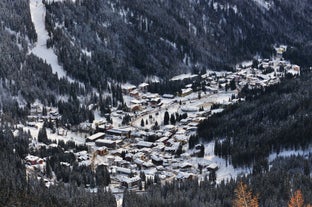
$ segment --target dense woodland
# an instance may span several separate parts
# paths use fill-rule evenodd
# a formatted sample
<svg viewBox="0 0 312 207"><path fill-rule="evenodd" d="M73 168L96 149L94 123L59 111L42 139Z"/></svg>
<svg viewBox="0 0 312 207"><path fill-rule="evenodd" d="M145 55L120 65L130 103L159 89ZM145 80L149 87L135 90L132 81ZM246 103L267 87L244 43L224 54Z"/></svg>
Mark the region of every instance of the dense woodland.
<svg viewBox="0 0 312 207"><path fill-rule="evenodd" d="M299 78L284 81L279 85L264 89L250 90L246 89L242 91L241 95L246 97L246 102L230 106L222 113L211 117L199 125L198 132L199 136L205 141L210 141L215 140L215 154L227 159L235 166L250 166L254 165L254 173L260 173L268 170L268 164L266 159L271 152L278 152L283 149L305 149L310 146L312 137L311 130L311 102L312 104L311 93L312 89L310 84L312 76L310 72L302 74Z"/></svg>

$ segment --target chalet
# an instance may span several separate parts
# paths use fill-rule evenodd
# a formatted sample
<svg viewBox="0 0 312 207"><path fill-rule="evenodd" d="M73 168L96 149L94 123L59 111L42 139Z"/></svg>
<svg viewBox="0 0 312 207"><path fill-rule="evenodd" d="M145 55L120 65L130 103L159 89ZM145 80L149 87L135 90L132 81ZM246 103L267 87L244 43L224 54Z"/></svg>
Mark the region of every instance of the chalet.
<svg viewBox="0 0 312 207"><path fill-rule="evenodd" d="M153 164L158 165L162 165L163 163L163 159L158 156L154 155L151 156L152 162Z"/></svg>
<svg viewBox="0 0 312 207"><path fill-rule="evenodd" d="M141 111L142 109L142 107L140 105L136 104L131 106L131 110L132 112Z"/></svg>
<svg viewBox="0 0 312 207"><path fill-rule="evenodd" d="M205 87L207 91L215 94L216 93L218 93L218 88L207 86Z"/></svg>
<svg viewBox="0 0 312 207"><path fill-rule="evenodd" d="M121 87L123 93L126 94L130 94L130 92L136 89L136 86L135 86L131 84L123 84Z"/></svg>
<svg viewBox="0 0 312 207"><path fill-rule="evenodd" d="M140 141L136 144L137 148L144 148L145 147L150 148L154 146L153 142L141 141Z"/></svg>
<svg viewBox="0 0 312 207"><path fill-rule="evenodd" d="M135 159L140 159L144 161L145 159L146 161L146 155L142 152L138 152L134 154L133 157Z"/></svg>
<svg viewBox="0 0 312 207"><path fill-rule="evenodd" d="M169 132L174 133L178 130L177 129L175 125L165 125L163 128L164 131L168 131Z"/></svg>
<svg viewBox="0 0 312 207"><path fill-rule="evenodd" d="M142 159L137 158L132 161L139 166L142 166L144 162Z"/></svg>
<svg viewBox="0 0 312 207"><path fill-rule="evenodd" d="M131 97L139 98L139 92L136 88L135 90L133 90L129 93Z"/></svg>
<svg viewBox="0 0 312 207"><path fill-rule="evenodd" d="M213 164L208 165L207 170L210 171L217 171L219 168L217 164L215 163L211 163Z"/></svg>
<svg viewBox="0 0 312 207"><path fill-rule="evenodd" d="M193 91L191 88L185 88L187 89L182 89L181 92L180 96L183 97L191 94Z"/></svg>
<svg viewBox="0 0 312 207"><path fill-rule="evenodd" d="M171 153L175 153L178 149L180 145L180 143L175 143L169 147L166 147L164 148L165 152Z"/></svg>
<svg viewBox="0 0 312 207"><path fill-rule="evenodd" d="M199 123L194 121L193 121L187 124L189 125L187 126L192 127L197 127Z"/></svg>
<svg viewBox="0 0 312 207"><path fill-rule="evenodd" d="M146 162L145 161L142 165L143 167L148 168L154 167L154 164L150 161Z"/></svg>
<svg viewBox="0 0 312 207"><path fill-rule="evenodd" d="M113 128L114 127L110 124L100 124L102 125L97 125L96 130L99 132L106 132L108 130Z"/></svg>
<svg viewBox="0 0 312 207"><path fill-rule="evenodd" d="M186 125L192 120L186 119L181 119L179 123L182 125Z"/></svg>
<svg viewBox="0 0 312 207"><path fill-rule="evenodd" d="M29 155L25 157L26 163L30 164L31 165L43 164L43 159L36 156L30 155Z"/></svg>
<svg viewBox="0 0 312 207"><path fill-rule="evenodd" d="M123 167L116 167L116 171L117 173L129 175L133 173L131 169Z"/></svg>
<svg viewBox="0 0 312 207"><path fill-rule="evenodd" d="M108 130L105 132L109 135L114 135L118 136L125 137L129 138L131 134L131 130L127 128L122 128L124 129L118 128L113 128Z"/></svg>
<svg viewBox="0 0 312 207"><path fill-rule="evenodd" d="M130 102L131 104L136 105L141 105L142 103L142 101L136 99L132 99Z"/></svg>
<svg viewBox="0 0 312 207"><path fill-rule="evenodd" d="M150 154L152 152L152 148L151 148L143 147L145 148L138 149L138 151L146 154Z"/></svg>
<svg viewBox="0 0 312 207"><path fill-rule="evenodd" d="M185 144L188 142L189 137L185 135L175 135L174 137L175 141L180 143Z"/></svg>
<svg viewBox="0 0 312 207"><path fill-rule="evenodd" d="M159 94L155 93L148 93L144 95L141 97L144 99L152 100L153 99L159 98Z"/></svg>
<svg viewBox="0 0 312 207"><path fill-rule="evenodd" d="M103 139L105 137L105 133L103 132L99 132L97 133L96 133L88 137L86 141L89 142L93 142L99 139Z"/></svg>
<svg viewBox="0 0 312 207"><path fill-rule="evenodd" d="M196 107L183 107L180 109L184 112L198 112L198 108Z"/></svg>
<svg viewBox="0 0 312 207"><path fill-rule="evenodd" d="M193 179L195 175L191 173L181 172L180 171L176 177L177 180L185 180L189 179L189 180Z"/></svg>
<svg viewBox="0 0 312 207"><path fill-rule="evenodd" d="M154 98L149 101L150 106L153 106L151 107L155 106L155 107L160 105L157 105L161 103L161 99L159 98Z"/></svg>
<svg viewBox="0 0 312 207"><path fill-rule="evenodd" d="M192 164L188 163L183 163L179 166L182 171L184 170L188 170L192 168L194 166Z"/></svg>
<svg viewBox="0 0 312 207"><path fill-rule="evenodd" d="M169 138L170 137L165 136L163 137L162 137L155 142L158 143L164 143L165 144Z"/></svg>
<svg viewBox="0 0 312 207"><path fill-rule="evenodd" d="M138 86L139 90L141 90L143 92L147 92L149 84L147 83L142 83Z"/></svg>
<svg viewBox="0 0 312 207"><path fill-rule="evenodd" d="M175 97L173 94L163 94L162 98L163 96L163 98L172 99Z"/></svg>
<svg viewBox="0 0 312 207"><path fill-rule="evenodd" d="M141 180L140 176L136 176L131 178L127 177L123 177L120 179L121 185L122 186L127 187L125 188L130 188L134 186L139 185L139 184L141 181Z"/></svg>
<svg viewBox="0 0 312 207"><path fill-rule="evenodd" d="M106 147L110 149L115 149L116 147L116 142L112 140L103 139L99 139L95 141L96 146L101 147L105 146Z"/></svg>
<svg viewBox="0 0 312 207"><path fill-rule="evenodd" d="M132 153L128 153L126 154L124 159L127 161L132 162L133 154Z"/></svg>
<svg viewBox="0 0 312 207"><path fill-rule="evenodd" d="M96 150L96 154L102 156L107 155L109 152L107 147L103 146L104 147L98 147Z"/></svg>

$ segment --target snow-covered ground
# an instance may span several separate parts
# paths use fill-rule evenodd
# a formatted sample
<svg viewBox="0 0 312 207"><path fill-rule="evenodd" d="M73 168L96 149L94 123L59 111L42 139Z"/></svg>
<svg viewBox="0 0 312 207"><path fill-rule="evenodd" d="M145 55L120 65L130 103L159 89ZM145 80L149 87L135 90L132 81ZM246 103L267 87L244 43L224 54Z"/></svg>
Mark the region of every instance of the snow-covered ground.
<svg viewBox="0 0 312 207"><path fill-rule="evenodd" d="M181 114L185 113L181 109L186 107L189 108L198 108L202 107L206 110L210 110L210 106L214 103L226 104L232 96L233 94L237 94L237 91L231 91L227 92L221 92L217 94L212 94L206 93L208 94L201 93L201 99L198 99L198 93L193 93L187 96L183 97L177 97L174 99L162 99L163 105L159 108L147 108L147 113L144 113L144 115L139 115L132 120L132 126L140 127L141 119L148 120L148 124L145 128L149 128L154 125L156 120L160 126L164 119L164 114L167 110L169 114L173 114L177 113ZM188 116L192 116L193 112L188 112ZM129 98L124 100L130 101L131 99ZM178 104L181 100L182 105ZM149 118L150 115L152 115L152 119ZM129 104L128 106L130 106L130 102Z"/></svg>
<svg viewBox="0 0 312 207"><path fill-rule="evenodd" d="M30 52L46 61L47 63L51 65L53 73L57 74L59 78L67 77L67 78L70 82L74 82L73 79L69 78L66 74L65 70L63 68L58 62L58 61L57 57L52 48L47 48L46 43L49 37L48 33L45 27L45 19L46 9L44 5L41 0L30 0L30 5L31 17L34 24L38 39L34 46L35 47L30 50Z"/></svg>
<svg viewBox="0 0 312 207"><path fill-rule="evenodd" d="M305 156L309 155L312 151L312 147L311 145L308 149L302 150L303 149L295 150L283 150L277 154L278 153L273 153L269 155L268 161L271 162L275 160L276 158L281 157L289 157L294 155L295 156L299 155L301 156Z"/></svg>
<svg viewBox="0 0 312 207"><path fill-rule="evenodd" d="M73 141L77 144L84 144L85 142L85 138L86 134L82 133L78 133L70 131L66 131L66 130L63 131L63 135L59 135L58 133L51 133L53 132L49 129L47 129L47 137L51 140L55 140L57 141L62 140L65 142L69 141ZM36 124L35 122L35 127L29 126L20 125L19 127L22 127L25 132L27 132L29 131L34 140L37 140L38 135L39 131L42 127L43 126L43 122L37 122Z"/></svg>
<svg viewBox="0 0 312 207"><path fill-rule="evenodd" d="M229 164L227 164L225 159L219 157L214 155L214 142L211 142L205 145L205 159L217 164L219 167L218 171L216 171L217 179L217 183L219 183L224 180L225 181L232 179L236 179L238 176L242 175L246 175L252 172L252 169L250 168L238 168L234 169L233 165Z"/></svg>

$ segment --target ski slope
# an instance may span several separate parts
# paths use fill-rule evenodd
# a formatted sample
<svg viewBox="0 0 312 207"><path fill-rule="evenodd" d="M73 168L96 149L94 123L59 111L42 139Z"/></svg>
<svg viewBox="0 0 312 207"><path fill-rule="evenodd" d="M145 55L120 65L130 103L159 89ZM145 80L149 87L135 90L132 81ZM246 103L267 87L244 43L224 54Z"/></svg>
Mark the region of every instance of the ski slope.
<svg viewBox="0 0 312 207"><path fill-rule="evenodd" d="M45 27L45 18L46 10L45 6L42 2L41 0L30 0L30 6L31 18L34 25L38 37L37 41L34 46L30 51L30 53L32 53L38 57L43 59L47 64L51 65L53 73L58 75L58 78L67 78L70 82L74 82L75 81L67 76L65 71L61 65L58 62L57 56L51 48L47 48L46 43L49 38L48 32L47 31Z"/></svg>

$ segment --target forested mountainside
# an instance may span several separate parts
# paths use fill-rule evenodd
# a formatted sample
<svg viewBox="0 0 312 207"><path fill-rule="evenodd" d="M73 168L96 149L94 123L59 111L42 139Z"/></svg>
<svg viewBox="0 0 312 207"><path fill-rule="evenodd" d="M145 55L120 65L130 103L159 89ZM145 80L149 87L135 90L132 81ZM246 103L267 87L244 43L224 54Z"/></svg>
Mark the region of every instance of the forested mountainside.
<svg viewBox="0 0 312 207"><path fill-rule="evenodd" d="M312 139L311 128L311 122L312 112L311 105L312 102L311 95L312 90L311 85L312 74L309 72L304 74L299 78L282 82L280 85L265 89L248 90L248 86L242 90L241 96L246 96L247 101L239 104L230 106L222 113L211 117L200 124L198 128L198 136L207 141L215 140L215 154L223 157L228 160L235 166L253 166L253 172L256 174L268 171L269 167L268 158L269 154L273 152L279 152L284 149L296 149L300 148L305 149L310 147Z"/></svg>
<svg viewBox="0 0 312 207"><path fill-rule="evenodd" d="M312 27L312 6L308 0L288 1L272 0L268 1L214 0L185 0L179 1L159 0L155 1L143 0L128 1L124 0L99 1L83 0L47 3L46 25L51 36L48 46L54 47L66 71L80 80L90 82L95 86L108 78L112 78L122 81L140 82L144 76L155 75L165 78L183 71L190 70L193 66L218 69L226 69L233 64L258 54L265 57L272 54L272 44L279 43L297 46L303 44L310 44Z"/></svg>

